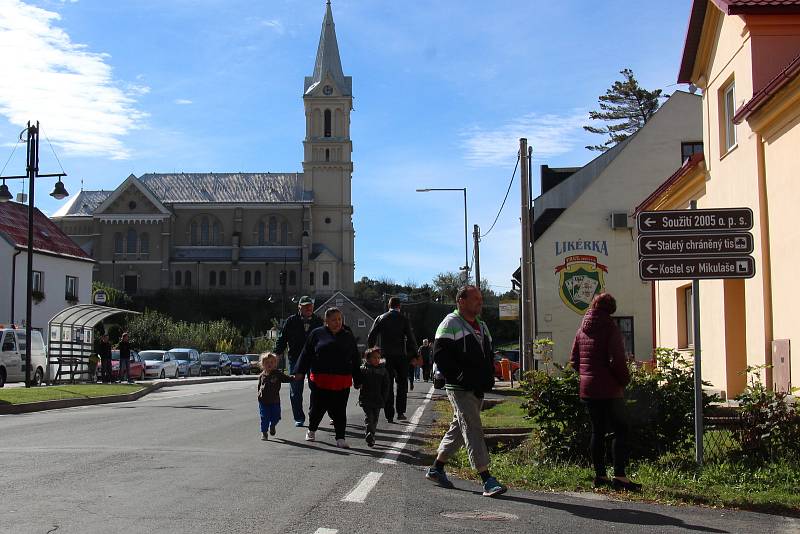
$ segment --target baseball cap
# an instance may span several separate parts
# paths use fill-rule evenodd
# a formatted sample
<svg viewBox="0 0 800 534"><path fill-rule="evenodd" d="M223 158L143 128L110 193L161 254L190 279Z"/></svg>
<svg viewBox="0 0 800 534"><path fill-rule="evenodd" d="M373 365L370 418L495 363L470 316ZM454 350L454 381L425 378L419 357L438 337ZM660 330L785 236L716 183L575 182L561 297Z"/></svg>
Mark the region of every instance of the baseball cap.
<svg viewBox="0 0 800 534"><path fill-rule="evenodd" d="M308 296L301 296L298 302L299 305L302 306L312 304L315 302Z"/></svg>

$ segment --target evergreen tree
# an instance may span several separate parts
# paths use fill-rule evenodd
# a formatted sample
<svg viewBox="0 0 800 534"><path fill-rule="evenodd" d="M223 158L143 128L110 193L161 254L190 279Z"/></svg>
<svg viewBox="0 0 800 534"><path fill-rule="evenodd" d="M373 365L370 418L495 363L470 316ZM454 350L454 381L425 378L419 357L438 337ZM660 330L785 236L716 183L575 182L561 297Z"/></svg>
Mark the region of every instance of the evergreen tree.
<svg viewBox="0 0 800 534"><path fill-rule="evenodd" d="M600 111L590 111L589 119L605 121L606 125L602 127L584 126L584 129L592 133L608 135L609 139L601 145L595 145L585 146L588 150L605 151L637 132L655 114L659 107L662 90L658 89L651 91L641 88L631 69L625 69L619 72L625 79L616 81L608 91L599 97L599 103Z"/></svg>

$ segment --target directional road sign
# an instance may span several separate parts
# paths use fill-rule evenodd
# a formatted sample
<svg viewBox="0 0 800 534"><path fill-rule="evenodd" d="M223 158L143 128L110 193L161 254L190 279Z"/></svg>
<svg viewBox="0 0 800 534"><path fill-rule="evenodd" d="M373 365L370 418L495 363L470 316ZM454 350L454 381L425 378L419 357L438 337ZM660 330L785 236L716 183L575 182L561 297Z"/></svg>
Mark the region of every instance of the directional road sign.
<svg viewBox="0 0 800 534"><path fill-rule="evenodd" d="M677 280L700 279L751 278L755 275L755 262L751 256L742 255L740 256L733 256L669 258L644 258L639 261L640 279L645 280Z"/></svg>
<svg viewBox="0 0 800 534"><path fill-rule="evenodd" d="M733 233L713 232L700 234L646 234L638 236L638 249L640 258L651 257L664 257L703 256L721 254L732 254L741 255L750 254L753 250L753 239L751 234L745 232Z"/></svg>
<svg viewBox="0 0 800 534"><path fill-rule="evenodd" d="M709 231L747 231L753 228L753 211L748 208L729 208L721 209L683 210L671 211L648 211L640 212L637 217L637 228L640 233L683 233Z"/></svg>

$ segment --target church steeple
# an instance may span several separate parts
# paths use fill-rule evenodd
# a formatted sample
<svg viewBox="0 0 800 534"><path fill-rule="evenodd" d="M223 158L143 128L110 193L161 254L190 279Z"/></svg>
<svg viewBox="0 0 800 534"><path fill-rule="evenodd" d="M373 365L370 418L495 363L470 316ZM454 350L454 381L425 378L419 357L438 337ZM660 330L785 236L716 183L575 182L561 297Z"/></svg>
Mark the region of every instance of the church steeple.
<svg viewBox="0 0 800 534"><path fill-rule="evenodd" d="M345 96L352 96L352 81L350 77L344 76L341 63L330 1L328 0L326 6L326 13L323 21L313 75L305 78L304 94L308 95L313 92L327 79L336 86L339 94Z"/></svg>

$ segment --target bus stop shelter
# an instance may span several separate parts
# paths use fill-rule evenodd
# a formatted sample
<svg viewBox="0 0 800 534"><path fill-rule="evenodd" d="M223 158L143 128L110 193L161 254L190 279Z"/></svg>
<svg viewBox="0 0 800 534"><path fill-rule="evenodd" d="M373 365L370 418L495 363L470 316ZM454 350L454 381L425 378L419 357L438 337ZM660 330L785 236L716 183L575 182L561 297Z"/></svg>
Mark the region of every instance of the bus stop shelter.
<svg viewBox="0 0 800 534"><path fill-rule="evenodd" d="M53 383L65 381L74 382L78 380L89 379L89 359L93 352L93 330L96 325L109 317L119 314L139 314L139 312L94 304L78 304L67 308L59 312L49 321L48 328L49 332L47 345L48 359L48 368L46 374L46 381Z"/></svg>

